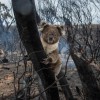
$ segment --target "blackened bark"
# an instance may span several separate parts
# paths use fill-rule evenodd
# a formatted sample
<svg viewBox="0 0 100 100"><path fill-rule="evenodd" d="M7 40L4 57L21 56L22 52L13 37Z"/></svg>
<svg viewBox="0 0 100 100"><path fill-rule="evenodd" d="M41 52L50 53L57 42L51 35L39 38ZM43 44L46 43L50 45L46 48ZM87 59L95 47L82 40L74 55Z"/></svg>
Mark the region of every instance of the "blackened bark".
<svg viewBox="0 0 100 100"><path fill-rule="evenodd" d="M42 63L43 59L47 57L43 49L43 47L41 43L37 27L36 20L36 13L35 6L31 5L32 7L32 8L31 12L25 15L24 15L21 13L17 11L15 6L19 6L17 5L16 4L17 0L12 0L12 3L15 17L17 26L21 40L27 51L29 56L31 59L34 66L35 71L36 70L40 77L42 81L42 83L45 89L47 88L46 94L47 98L47 100L59 100L59 97L57 85L56 83L52 84L55 80L54 75L54 73L49 69L50 65L45 65ZM32 2L29 4L35 3L30 0L27 2ZM19 2L22 1L24 2L24 0L20 0L20 1L18 0ZM50 85L52 85L51 87L49 88L48 88ZM53 86L56 87L57 88L53 88ZM22 7L24 4L23 2L23 4Z"/></svg>
<svg viewBox="0 0 100 100"><path fill-rule="evenodd" d="M41 19L36 10L36 8L34 8L35 6L35 2L36 1L32 0L32 4L35 11L36 15L36 21L38 25L41 21Z"/></svg>
<svg viewBox="0 0 100 100"><path fill-rule="evenodd" d="M41 21L41 20L37 12L36 13L36 21L38 25Z"/></svg>
<svg viewBox="0 0 100 100"><path fill-rule="evenodd" d="M66 98L66 100L78 100L74 98L71 91L69 87L69 85L65 76L65 73L61 70L57 78L60 79L59 82L61 86L63 92Z"/></svg>
<svg viewBox="0 0 100 100"><path fill-rule="evenodd" d="M95 76L92 69L91 65L90 65L84 60L80 58L76 55L74 54L74 50L73 49L75 40L73 39L71 35L72 35L71 30L65 33L68 33L68 39L67 37L70 48L70 53L73 60L76 66L79 76L81 80L84 92L84 94L85 100L100 100L100 88L97 83ZM68 27L70 28L69 24Z"/></svg>
<svg viewBox="0 0 100 100"><path fill-rule="evenodd" d="M71 53L72 58L77 68L80 78L82 82L84 92L86 99L87 100L100 100L100 90L97 83L95 76L92 70L91 65L90 65L85 61L82 59L78 57L76 57L78 56L73 53Z"/></svg>

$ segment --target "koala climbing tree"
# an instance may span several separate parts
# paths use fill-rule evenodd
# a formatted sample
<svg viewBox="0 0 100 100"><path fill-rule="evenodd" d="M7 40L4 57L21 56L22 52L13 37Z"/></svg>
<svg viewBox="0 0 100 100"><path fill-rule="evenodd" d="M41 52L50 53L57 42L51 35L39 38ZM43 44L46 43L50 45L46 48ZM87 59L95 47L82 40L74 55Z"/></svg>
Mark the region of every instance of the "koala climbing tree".
<svg viewBox="0 0 100 100"><path fill-rule="evenodd" d="M46 94L47 100L60 100L58 92L57 84L56 83L54 74L50 68L48 68L52 66L49 64L47 64L47 65L43 63L43 59L47 58L46 53L45 53L41 43L37 27L37 23L38 25L40 21L40 19L36 11L35 7L35 3L30 0L12 0L12 3L15 17L17 26L21 40L26 49L27 52L34 66L35 71L36 70L40 77L45 90L43 92L47 93ZM64 75L61 71L57 78L59 79L59 84L60 82L61 86L66 98L66 100L74 100L71 92L68 85L66 84L68 84L65 77L63 77ZM29 100L29 98L27 95L27 100ZM62 85L67 85L65 86ZM53 88L54 87L56 88Z"/></svg>
<svg viewBox="0 0 100 100"><path fill-rule="evenodd" d="M34 66L35 71L36 70L40 77L45 90L46 95L47 99L48 100L60 100L59 97L57 85L55 81L55 78L53 72L49 69L50 65L48 64L46 65L42 63L43 59L47 58L46 57L46 55L43 49L40 39L38 32L37 26L36 23L36 13L35 6L34 2L33 2L30 0L12 0L12 3L15 17L17 26L21 40L27 51L29 56L30 57L32 62ZM27 100L29 100L28 98ZM44 70L41 70L42 69ZM54 87L56 88L53 88Z"/></svg>

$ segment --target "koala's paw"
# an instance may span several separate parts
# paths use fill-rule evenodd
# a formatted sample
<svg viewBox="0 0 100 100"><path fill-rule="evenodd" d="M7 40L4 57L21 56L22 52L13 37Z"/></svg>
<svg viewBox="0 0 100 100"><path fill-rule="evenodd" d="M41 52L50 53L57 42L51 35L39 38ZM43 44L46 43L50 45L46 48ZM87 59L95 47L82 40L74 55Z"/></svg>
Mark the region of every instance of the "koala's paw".
<svg viewBox="0 0 100 100"><path fill-rule="evenodd" d="M52 58L46 58L44 59L43 59L42 63L46 64L46 65L52 62Z"/></svg>

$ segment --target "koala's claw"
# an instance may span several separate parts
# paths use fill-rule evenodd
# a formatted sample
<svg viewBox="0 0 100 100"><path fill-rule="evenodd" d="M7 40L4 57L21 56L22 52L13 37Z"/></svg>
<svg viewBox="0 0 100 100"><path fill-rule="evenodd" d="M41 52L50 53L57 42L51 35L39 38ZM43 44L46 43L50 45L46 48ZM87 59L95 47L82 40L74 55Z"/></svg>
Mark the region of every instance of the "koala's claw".
<svg viewBox="0 0 100 100"><path fill-rule="evenodd" d="M50 63L52 63L52 58L48 57L42 60L44 61L42 63L46 64L46 65Z"/></svg>
<svg viewBox="0 0 100 100"><path fill-rule="evenodd" d="M42 63L46 64L45 65L49 64L49 60L50 59L47 58L43 59Z"/></svg>

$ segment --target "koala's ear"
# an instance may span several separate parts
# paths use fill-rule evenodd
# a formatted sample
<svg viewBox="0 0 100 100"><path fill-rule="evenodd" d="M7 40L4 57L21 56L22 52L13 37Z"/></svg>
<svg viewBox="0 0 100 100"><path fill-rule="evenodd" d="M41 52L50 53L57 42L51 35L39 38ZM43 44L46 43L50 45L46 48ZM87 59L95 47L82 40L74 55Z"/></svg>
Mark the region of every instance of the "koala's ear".
<svg viewBox="0 0 100 100"><path fill-rule="evenodd" d="M42 31L48 27L50 26L47 24L46 24L38 30L41 32L44 32Z"/></svg>
<svg viewBox="0 0 100 100"><path fill-rule="evenodd" d="M42 21L40 25L42 26L42 27L46 25L47 23L43 21L43 23Z"/></svg>
<svg viewBox="0 0 100 100"><path fill-rule="evenodd" d="M64 35L65 35L65 27L62 25L58 25L60 26L56 26L61 36Z"/></svg>
<svg viewBox="0 0 100 100"><path fill-rule="evenodd" d="M49 26L49 24L45 22L41 22L39 28L38 28L41 33L45 28Z"/></svg>

